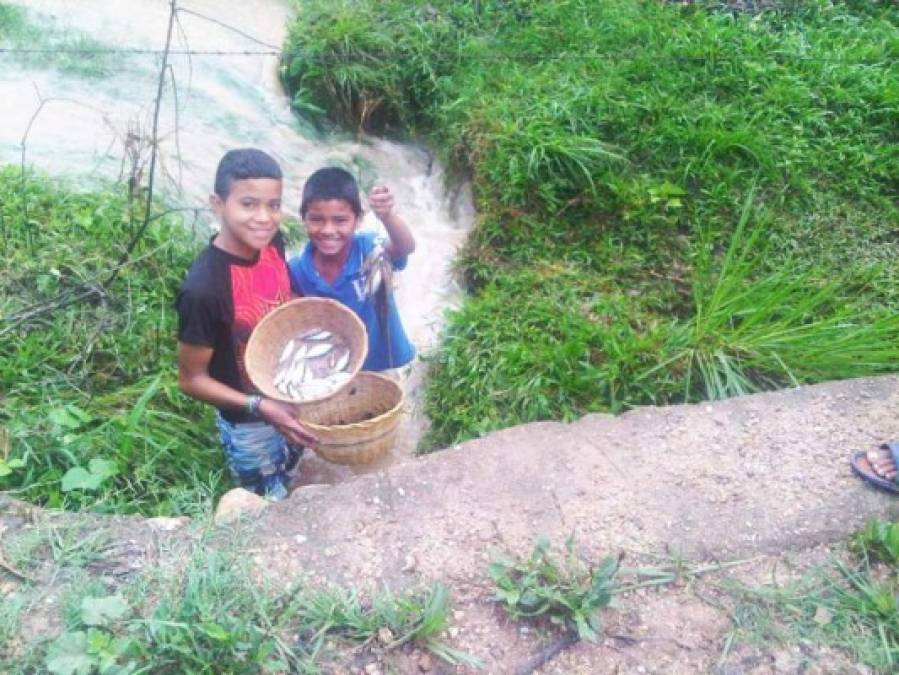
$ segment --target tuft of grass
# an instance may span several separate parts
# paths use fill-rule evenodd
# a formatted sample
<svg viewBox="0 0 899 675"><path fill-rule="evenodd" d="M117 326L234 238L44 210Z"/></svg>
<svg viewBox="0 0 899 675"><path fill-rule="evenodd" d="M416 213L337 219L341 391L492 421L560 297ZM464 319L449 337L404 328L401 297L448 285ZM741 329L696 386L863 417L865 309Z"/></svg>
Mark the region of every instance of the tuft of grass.
<svg viewBox="0 0 899 675"><path fill-rule="evenodd" d="M891 565L899 572L899 522L888 522L874 519L852 537L849 544L850 550L872 560L879 560Z"/></svg>
<svg viewBox="0 0 899 675"><path fill-rule="evenodd" d="M696 273L693 281L694 311L689 321L670 324L661 362L638 376L638 380L663 374L683 387L681 394L672 398L686 400L717 399L803 383L891 372L899 361L896 338L899 334L899 323L892 314L866 314L845 295L846 280L839 275L829 279L820 269L805 268L789 258L779 261L775 269L759 274L772 254L770 243L765 241L765 228L761 225L747 229L751 203L747 200L742 217L718 266L706 235L695 262ZM661 400L670 390L664 381L655 383Z"/></svg>
<svg viewBox="0 0 899 675"><path fill-rule="evenodd" d="M848 652L861 662L882 673L895 672L899 664L899 576L896 558L884 557L884 566L872 566L868 558L871 553L885 551L882 547L899 524L875 521L851 538L850 546L866 554L860 562L834 559L827 565L813 569L801 580L783 587L750 588L743 586L730 589L737 601L732 614L734 626L726 641L724 657L735 639L746 639L760 644L766 642L788 643L797 642L835 647Z"/></svg>
<svg viewBox="0 0 899 675"><path fill-rule="evenodd" d="M468 654L452 648L439 639L449 624L450 599L448 588L438 583L427 593L408 593L399 597L387 589L365 602L357 590L333 588L328 590L299 593L291 607L298 619L299 647L313 661L322 652L326 641L335 639L365 644L374 643L387 652L413 641L451 664L476 665L476 660Z"/></svg>

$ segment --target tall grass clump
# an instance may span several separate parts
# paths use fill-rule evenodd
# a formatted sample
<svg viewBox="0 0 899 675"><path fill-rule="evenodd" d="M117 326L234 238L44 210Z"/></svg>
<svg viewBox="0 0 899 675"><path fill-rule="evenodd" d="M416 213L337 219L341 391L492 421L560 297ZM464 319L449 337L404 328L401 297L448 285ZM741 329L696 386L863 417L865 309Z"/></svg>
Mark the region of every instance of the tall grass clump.
<svg viewBox="0 0 899 675"><path fill-rule="evenodd" d="M451 166L471 177L480 218L456 264L470 294L463 309L451 317L428 384L427 407L435 423L428 445L433 448L504 425L534 419L568 417L592 410L618 410L641 403L690 401L806 382L896 370L889 342L894 339L896 240L899 144L898 6L888 2L782 3L751 14L730 3L521 1L337 2L303 0L285 52L282 74L301 112L331 118L351 128L424 137Z"/></svg>
<svg viewBox="0 0 899 675"><path fill-rule="evenodd" d="M221 463L207 410L178 394L176 378L174 293L197 248L180 218L168 216L153 221L113 282L107 283L136 230L124 191L114 188L91 192L75 191L9 167L0 171L0 380L0 423L9 437L0 457L0 488L22 498L52 507L153 514L189 513L206 509L214 495L221 491Z"/></svg>

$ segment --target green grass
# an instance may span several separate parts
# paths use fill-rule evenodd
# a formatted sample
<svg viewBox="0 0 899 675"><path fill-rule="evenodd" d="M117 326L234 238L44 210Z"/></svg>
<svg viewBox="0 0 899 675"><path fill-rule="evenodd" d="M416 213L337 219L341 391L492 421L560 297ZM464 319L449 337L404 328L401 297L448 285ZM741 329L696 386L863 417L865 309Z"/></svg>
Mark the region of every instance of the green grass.
<svg viewBox="0 0 899 675"><path fill-rule="evenodd" d="M783 586L748 587L740 586L730 589L736 601L732 612L733 628L726 642L724 658L735 640L744 640L757 644L802 644L834 647L845 651L861 662L881 673L895 672L899 665L899 569L894 558L885 558L883 564L876 564L864 554L860 559L845 561L835 558L826 565L812 569L799 581ZM878 547L882 541L878 535L897 529L897 524L876 521L852 538L853 546L864 552L873 544Z"/></svg>
<svg viewBox="0 0 899 675"><path fill-rule="evenodd" d="M112 285L101 287L119 261L134 230L124 191L79 192L9 168L0 172L0 320L0 376L4 394L0 404L0 426L9 430L10 443L4 461L15 463L0 476L0 487L21 498L52 507L149 514L192 514L208 512L213 499L224 490L223 465L209 409L179 394L176 383L174 294L198 247L178 217L155 219ZM86 285L99 291L86 300L67 302L49 312L32 316L28 312L80 291Z"/></svg>
<svg viewBox="0 0 899 675"><path fill-rule="evenodd" d="M91 53L92 50L108 50L110 46L77 31L58 27L53 17L27 10L19 5L0 3L0 45L9 49L36 50L31 52L23 51L10 55L20 64L27 67L46 69L52 68L64 74L90 79L101 79L122 68L127 61L127 55L105 53Z"/></svg>
<svg viewBox="0 0 899 675"><path fill-rule="evenodd" d="M60 626L35 636L33 628L8 645L0 642L0 670L12 673L49 672L63 674L106 672L199 673L326 672L360 653L389 662L391 651L411 643L450 663L475 664L474 659L440 641L449 623L451 604L448 589L439 583L424 592L393 593L386 589L370 593L344 588L317 589L296 584L284 585L259 576L231 532L227 541L203 537L164 552L165 563L151 564L127 578L100 577L83 569L63 570L60 562L47 583L21 589L0 613L0 635L14 635L24 611L45 616L59 612ZM49 592L60 599L58 603L46 603Z"/></svg>
<svg viewBox="0 0 899 675"><path fill-rule="evenodd" d="M456 266L470 293L463 309L451 316L426 389L426 410L435 422L424 448L435 448L509 424L644 404L692 401L781 386L896 370L895 274L899 144L898 7L889 2L783 3L775 10L746 15L716 3L556 2L331 2L304 0L286 46L282 75L301 113L334 120L346 127L426 139L454 169L471 177L480 218Z"/></svg>

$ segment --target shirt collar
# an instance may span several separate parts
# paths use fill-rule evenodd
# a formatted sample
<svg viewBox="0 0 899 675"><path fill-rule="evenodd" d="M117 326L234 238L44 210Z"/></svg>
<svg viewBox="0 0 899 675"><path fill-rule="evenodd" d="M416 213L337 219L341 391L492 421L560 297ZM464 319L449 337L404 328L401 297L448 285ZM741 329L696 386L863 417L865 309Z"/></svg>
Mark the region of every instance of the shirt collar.
<svg viewBox="0 0 899 675"><path fill-rule="evenodd" d="M319 273L314 264L314 245L310 240L301 257L300 263L309 279L311 279L316 287L321 289L336 288L348 282L354 278L360 269L362 261L357 237L354 235L350 243L351 249L346 262L340 274L333 284L329 284Z"/></svg>

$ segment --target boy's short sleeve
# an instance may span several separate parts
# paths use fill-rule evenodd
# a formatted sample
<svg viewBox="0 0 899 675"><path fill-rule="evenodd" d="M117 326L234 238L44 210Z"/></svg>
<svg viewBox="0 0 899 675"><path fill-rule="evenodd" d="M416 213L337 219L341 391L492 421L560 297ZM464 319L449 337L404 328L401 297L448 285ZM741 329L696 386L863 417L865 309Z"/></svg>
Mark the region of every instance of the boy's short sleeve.
<svg viewBox="0 0 899 675"><path fill-rule="evenodd" d="M175 301L179 319L178 340L187 344L214 347L222 320L221 312L217 302L213 299L189 290L182 290Z"/></svg>

